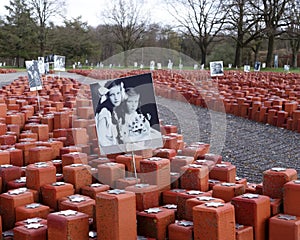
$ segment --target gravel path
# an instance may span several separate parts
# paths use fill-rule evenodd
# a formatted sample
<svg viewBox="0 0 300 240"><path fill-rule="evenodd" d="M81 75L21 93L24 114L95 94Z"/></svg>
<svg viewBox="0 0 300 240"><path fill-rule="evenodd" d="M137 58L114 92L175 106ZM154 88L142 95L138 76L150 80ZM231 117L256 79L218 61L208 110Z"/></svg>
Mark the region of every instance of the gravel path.
<svg viewBox="0 0 300 240"><path fill-rule="evenodd" d="M300 134L295 132L259 123L231 115L215 112L185 103L159 97L157 97L159 116L162 120L164 124L173 124L179 127L179 132L183 134L184 140L188 143L199 141L211 144L211 153L216 153L222 155L224 161L229 161L237 166L237 176L248 178L248 181L258 183L262 181L262 172L270 168L275 167L295 168L300 174ZM0 87L9 83L21 75L26 75L26 71L20 73L0 74ZM68 73L61 73L61 76L73 78L88 84L95 81L82 76Z"/></svg>

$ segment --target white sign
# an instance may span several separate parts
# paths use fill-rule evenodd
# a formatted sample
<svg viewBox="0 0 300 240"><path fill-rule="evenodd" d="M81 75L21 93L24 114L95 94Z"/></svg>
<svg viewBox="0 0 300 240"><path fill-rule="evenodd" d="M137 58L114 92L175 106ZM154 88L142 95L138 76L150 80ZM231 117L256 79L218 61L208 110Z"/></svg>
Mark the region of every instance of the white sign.
<svg viewBox="0 0 300 240"><path fill-rule="evenodd" d="M250 72L250 65L244 65L244 72Z"/></svg>
<svg viewBox="0 0 300 240"><path fill-rule="evenodd" d="M169 59L168 65L168 69L172 70L173 64L171 60Z"/></svg>
<svg viewBox="0 0 300 240"><path fill-rule="evenodd" d="M30 91L34 91L41 90L42 88L42 84L39 71L38 65L38 61L34 60L30 61L25 61L25 63L28 75L28 79L30 90Z"/></svg>
<svg viewBox="0 0 300 240"><path fill-rule="evenodd" d="M212 77L215 76L222 76L224 75L223 66L223 61L216 61L214 62L210 62L210 73Z"/></svg>
<svg viewBox="0 0 300 240"><path fill-rule="evenodd" d="M38 57L38 66L39 72L41 75L45 74L45 70L44 57Z"/></svg>
<svg viewBox="0 0 300 240"><path fill-rule="evenodd" d="M161 63L157 63L157 69L162 69L162 67Z"/></svg>
<svg viewBox="0 0 300 240"><path fill-rule="evenodd" d="M151 71L155 70L155 61L151 60L153 61L150 61L150 69Z"/></svg>
<svg viewBox="0 0 300 240"><path fill-rule="evenodd" d="M54 68L52 68L56 71L65 71L65 56L54 55Z"/></svg>

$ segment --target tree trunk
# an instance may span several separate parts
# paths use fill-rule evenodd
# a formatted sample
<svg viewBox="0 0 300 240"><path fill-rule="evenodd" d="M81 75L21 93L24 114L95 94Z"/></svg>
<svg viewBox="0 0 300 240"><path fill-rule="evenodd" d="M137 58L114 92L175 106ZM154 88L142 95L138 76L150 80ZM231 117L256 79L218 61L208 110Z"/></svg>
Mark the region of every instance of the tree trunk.
<svg viewBox="0 0 300 240"><path fill-rule="evenodd" d="M297 52L299 51L295 52L293 52L292 55L292 66L293 68L297 68L298 64L297 66L298 54Z"/></svg>
<svg viewBox="0 0 300 240"><path fill-rule="evenodd" d="M239 41L237 41L235 55L234 66L239 67L240 67L241 62L240 58L241 60L241 47L239 43Z"/></svg>
<svg viewBox="0 0 300 240"><path fill-rule="evenodd" d="M273 53L274 46L274 42L275 38L273 34L272 33L269 37L268 42L268 50L266 60L266 66L268 67L272 67Z"/></svg>

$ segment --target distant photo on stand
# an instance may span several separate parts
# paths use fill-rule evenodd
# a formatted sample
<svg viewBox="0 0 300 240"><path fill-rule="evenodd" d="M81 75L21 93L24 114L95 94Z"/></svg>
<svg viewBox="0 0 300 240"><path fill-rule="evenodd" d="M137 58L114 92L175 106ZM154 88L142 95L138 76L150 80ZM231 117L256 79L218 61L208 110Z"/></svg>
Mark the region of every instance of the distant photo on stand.
<svg viewBox="0 0 300 240"><path fill-rule="evenodd" d="M261 62L257 62L259 61L255 62L254 67L254 71L260 71L261 67Z"/></svg>
<svg viewBox="0 0 300 240"><path fill-rule="evenodd" d="M31 91L41 90L42 88L42 82L40 76L39 68L38 63L38 61L34 60L30 61L25 61L25 63L28 75L28 79L30 90Z"/></svg>
<svg viewBox="0 0 300 240"><path fill-rule="evenodd" d="M223 66L223 61L213 61L215 62L210 62L210 73L212 77L217 76L222 76L224 75Z"/></svg>
<svg viewBox="0 0 300 240"><path fill-rule="evenodd" d="M41 76L46 73L45 68L44 57L38 57L38 66L39 72Z"/></svg>
<svg viewBox="0 0 300 240"><path fill-rule="evenodd" d="M250 72L251 67L249 66L251 65L244 65L244 72Z"/></svg>
<svg viewBox="0 0 300 240"><path fill-rule="evenodd" d="M101 154L107 154L123 152L128 152L147 149L155 149L163 146L154 91L151 73L150 73L110 80L102 80L90 85L92 95L92 99L95 116L96 130Z"/></svg>
<svg viewBox="0 0 300 240"><path fill-rule="evenodd" d="M54 65L53 69L56 71L65 71L65 56L62 56L54 55Z"/></svg>

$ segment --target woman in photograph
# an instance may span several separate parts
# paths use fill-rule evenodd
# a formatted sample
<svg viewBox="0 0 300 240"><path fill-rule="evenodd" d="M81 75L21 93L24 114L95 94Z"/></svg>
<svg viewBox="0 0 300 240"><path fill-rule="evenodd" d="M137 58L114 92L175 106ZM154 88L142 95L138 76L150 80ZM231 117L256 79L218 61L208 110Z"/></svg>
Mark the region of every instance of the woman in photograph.
<svg viewBox="0 0 300 240"><path fill-rule="evenodd" d="M95 113L96 129L97 131L99 144L102 146L110 146L119 144L120 142L119 124L118 117L115 111L116 107L120 106L125 97L125 90L122 82L110 81L103 86L98 89L100 97Z"/></svg>
<svg viewBox="0 0 300 240"><path fill-rule="evenodd" d="M119 113L120 119L121 138L124 143L132 143L140 141L147 140L150 138L150 133L151 127L149 121L151 117L149 113L145 117L140 110L140 94L133 88L127 88L126 93L127 99L123 102L119 109L122 109L122 113Z"/></svg>

